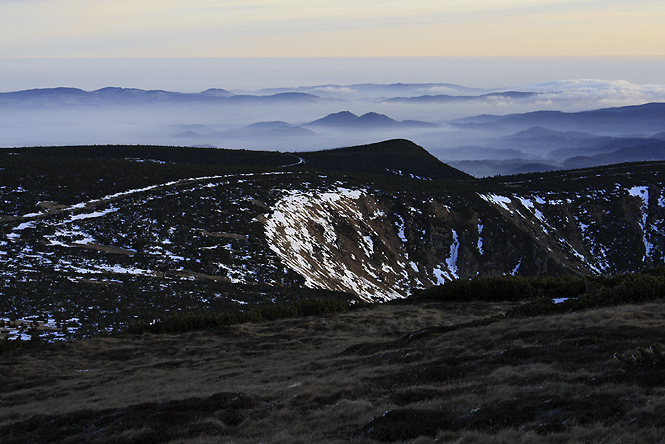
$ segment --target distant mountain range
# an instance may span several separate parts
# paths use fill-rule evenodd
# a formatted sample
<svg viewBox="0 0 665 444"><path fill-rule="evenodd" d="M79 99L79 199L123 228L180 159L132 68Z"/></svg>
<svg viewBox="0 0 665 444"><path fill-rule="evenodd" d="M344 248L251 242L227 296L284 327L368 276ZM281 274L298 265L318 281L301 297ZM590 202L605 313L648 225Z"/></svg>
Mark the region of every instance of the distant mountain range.
<svg viewBox="0 0 665 444"><path fill-rule="evenodd" d="M275 138L313 136L317 133L313 131L298 125L292 125L286 122L280 121L270 121L268 122L257 122L241 128L232 129L221 131L212 131L204 132L200 130L196 131L190 129L172 136L175 138L253 138L277 137Z"/></svg>
<svg viewBox="0 0 665 444"><path fill-rule="evenodd" d="M57 88L35 89L12 92L0 93L0 105L75 105L126 105L149 104L164 104L168 103L179 104L264 104L313 102L329 100L309 94L297 92L287 92L270 95L238 95L222 89L209 89L200 93L185 93L157 90L144 90L140 89L108 87L93 91L85 91L80 88Z"/></svg>
<svg viewBox="0 0 665 444"><path fill-rule="evenodd" d="M630 132L643 133L651 133L662 131L665 127L665 103L650 103L642 105L609 108L571 113L556 111L540 111L502 116L492 115L482 115L454 120L453 124L460 126L471 125L476 129L501 127L516 129L527 129L533 127L542 127L562 131L573 131L607 133L626 133Z"/></svg>
<svg viewBox="0 0 665 444"><path fill-rule="evenodd" d="M495 92L487 94L475 95L426 95L414 97L398 97L387 99L386 102L393 103L403 103L401 104L414 103L429 104L436 103L436 104L449 103L483 101L496 100L516 100L530 98L540 93L527 92L507 91L505 92Z"/></svg>
<svg viewBox="0 0 665 444"><path fill-rule="evenodd" d="M266 89L250 92L213 88L194 93L111 87L90 91L66 87L37 89L0 93L0 112L17 122L3 128L0 146L11 146L108 143L180 144L261 149L301 150L366 144L382 138L397 137L413 138L441 159L452 161L472 161L457 165L468 172L487 171L491 175L662 158L657 141L665 140L665 104L660 102L576 112L543 110L502 115L483 114L451 120L444 115L452 109L467 110L491 109L495 110L530 109L557 95L557 91L534 87L535 91L520 88L488 90L443 83L324 85ZM556 101L545 106L556 106Z"/></svg>
<svg viewBox="0 0 665 444"><path fill-rule="evenodd" d="M306 87L264 89L256 91L240 91L234 92L218 88L211 88L198 93L187 93L159 90L146 90L134 88L107 87L92 91L66 87L44 88L0 93L0 105L32 104L97 105L104 103L115 104L158 103L227 103L231 104L321 101L369 100L381 102L445 103L450 102L500 99L507 100L517 100L530 97L538 93L509 91L505 92L487 90L443 83L409 84L391 84L325 85Z"/></svg>
<svg viewBox="0 0 665 444"><path fill-rule="evenodd" d="M637 161L660 161L665 160L665 141L653 141L630 147L620 149L611 152L598 154L593 156L578 156L570 158L563 162L563 166L567 169L578 168L583 168Z"/></svg>
<svg viewBox="0 0 665 444"><path fill-rule="evenodd" d="M200 130L188 129L172 136L176 138L250 138L273 137L295 137L312 136L316 134L315 130L341 131L346 130L387 130L405 128L436 128L440 125L429 122L411 120L397 121L383 114L370 112L360 116L348 111L341 111L301 125L291 124L284 121L273 121L257 122L241 128L219 131L204 132Z"/></svg>
<svg viewBox="0 0 665 444"><path fill-rule="evenodd" d="M493 92L493 90L474 88L448 83L409 83L377 84L368 83L364 84L355 84L347 85L331 84L311 86L304 86L293 88L274 88L264 89L254 92L242 92L248 94L274 94L288 92L296 92L307 93L323 97L343 99L358 98L378 99L402 96L413 97L417 96L438 94L461 95L479 95Z"/></svg>
<svg viewBox="0 0 665 444"><path fill-rule="evenodd" d="M547 128L536 126L516 133L506 137L506 139L513 140L520 140L527 139L532 140L536 138L544 138L551 139L553 138L571 140L592 139L598 137L598 136L583 132L569 131L559 131Z"/></svg>
<svg viewBox="0 0 665 444"><path fill-rule="evenodd" d="M575 147L553 149L540 160L529 155L527 148L542 148L537 138L531 143L531 139L525 139L519 147L523 150L474 147L465 147L446 153L444 157L449 158L451 165L477 177L488 176L499 174L505 175L536 172L554 171L564 169L584 168L630 162L659 161L665 160L665 140L650 138L624 138L598 137L594 139L582 139L585 143ZM555 146L557 139L544 141L549 145ZM476 160L465 160L473 156ZM480 160L484 154L486 159Z"/></svg>

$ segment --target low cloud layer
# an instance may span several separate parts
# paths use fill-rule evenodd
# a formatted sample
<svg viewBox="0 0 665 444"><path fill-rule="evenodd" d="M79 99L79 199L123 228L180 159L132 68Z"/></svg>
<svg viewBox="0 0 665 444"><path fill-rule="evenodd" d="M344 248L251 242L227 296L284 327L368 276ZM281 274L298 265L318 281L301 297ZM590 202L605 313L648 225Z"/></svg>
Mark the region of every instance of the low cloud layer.
<svg viewBox="0 0 665 444"><path fill-rule="evenodd" d="M546 104L550 103L560 108L567 110L587 109L588 107L619 106L653 102L665 102L665 84L636 84L621 80L611 81L603 80L579 79L542 83L520 88L520 90L538 92L542 94L538 103Z"/></svg>
<svg viewBox="0 0 665 444"><path fill-rule="evenodd" d="M111 88L94 91L71 89L49 89L0 94L0 147L103 144L141 144L195 146L290 151L314 150L362 144L393 138L407 138L421 145L444 161L510 160L515 158L541 162L563 162L550 154L557 146L536 147L543 142L521 142L505 138L529 126L482 124L484 119L458 120L479 115L504 115L544 110L571 112L665 101L665 84L636 84L625 81L591 80L582 79L551 82L498 89L482 89L450 84L363 84L310 86L228 91L219 90L182 94L178 92L134 90ZM349 126L311 124L317 120L346 110L358 116L370 113L369 117ZM608 125L589 129L592 136L622 136ZM658 132L658 126L630 127L632 133L647 137ZM569 148L570 143L559 142L559 148ZM551 127L565 132L565 127ZM531 126L543 126L541 121Z"/></svg>

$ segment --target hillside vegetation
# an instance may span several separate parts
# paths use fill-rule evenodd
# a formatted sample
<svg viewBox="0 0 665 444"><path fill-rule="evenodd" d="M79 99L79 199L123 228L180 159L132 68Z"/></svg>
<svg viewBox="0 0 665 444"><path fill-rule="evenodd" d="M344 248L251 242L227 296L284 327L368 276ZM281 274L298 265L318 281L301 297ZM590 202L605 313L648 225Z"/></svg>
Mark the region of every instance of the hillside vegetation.
<svg viewBox="0 0 665 444"><path fill-rule="evenodd" d="M393 140L364 146L296 154L173 147L112 146L50 147L1 150L0 180L0 337L29 339L36 334L43 340L80 338L177 317L194 317L210 313L226 313L233 318L245 319L271 307L333 299L343 304L393 300L445 283L476 276L602 276L662 266L665 260L665 197L662 162L619 165L561 172L474 179L438 161L423 149L406 140Z"/></svg>
<svg viewBox="0 0 665 444"><path fill-rule="evenodd" d="M665 368L662 352L665 320L663 300L639 305L626 305L544 316L509 318L502 315L515 307L513 303L485 301L380 305L339 314L240 324L188 333L125 335L5 351L1 361L0 435L5 443L45 442L148 443L266 442L281 443L328 443L429 442L504 443L661 442L665 427L663 419Z"/></svg>

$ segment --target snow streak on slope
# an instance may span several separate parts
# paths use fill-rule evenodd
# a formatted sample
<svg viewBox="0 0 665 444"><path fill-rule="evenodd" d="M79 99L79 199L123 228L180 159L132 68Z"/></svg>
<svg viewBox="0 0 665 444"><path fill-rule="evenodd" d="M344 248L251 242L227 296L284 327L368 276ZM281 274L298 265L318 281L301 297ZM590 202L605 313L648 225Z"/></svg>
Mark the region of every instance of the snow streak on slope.
<svg viewBox="0 0 665 444"><path fill-rule="evenodd" d="M273 213L267 216L265 223L265 232L272 249L287 266L305 278L307 286L354 293L365 300L374 301L388 300L407 296L413 288L421 288L434 284L439 284L457 277L457 260L460 244L457 234L453 229L454 242L450 247L449 255L443 263L433 266L410 257L407 251L408 239L406 215L396 214L388 208L388 204L362 190L338 187L325 191L290 191L275 205Z"/></svg>
<svg viewBox="0 0 665 444"><path fill-rule="evenodd" d="M266 217L266 235L271 248L289 268L304 277L308 286L350 292L368 300L385 300L408 295L413 289L427 287L481 272L521 274L534 272L534 255L544 255L536 259L535 270L546 270L548 260L574 272L601 274L626 265L632 247L624 242L618 245L617 236L625 237L632 229L627 207L621 203L620 196L629 193L642 198L645 203L640 214L642 233L647 227L646 188L637 187L631 188L624 185L615 189L595 188L577 191L528 193L523 195L490 193L477 195L487 204L497 210L501 217L495 220L478 217L486 213L475 214L473 223L458 220L459 214L446 204L432 200L402 202L398 198L373 196L364 191L338 187L324 191L288 191L276 205L273 214ZM498 242L496 236L507 232L499 225L505 222L531 238L535 250L524 249L525 241L513 235ZM655 260L657 221L648 227L653 238L644 236L645 258ZM504 242L516 242L508 252L512 260L505 262ZM503 266L487 269L485 263L498 259ZM501 245L498 250L487 245Z"/></svg>
<svg viewBox="0 0 665 444"><path fill-rule="evenodd" d="M589 249L598 249L593 240L588 234L584 239L575 240L563 235L556 220L548 220L545 214L549 212L554 213L561 213L561 209L572 203L572 199L550 199L539 196L503 196L492 194L478 194L481 198L499 210L518 226L530 233L537 242L547 246L553 254L563 256L567 261L574 262L578 261L591 271L595 273L600 273L608 266L604 257L595 257L589 253ZM588 225L582 228L582 234L586 234ZM513 275L519 269L519 265L512 271ZM551 247L557 247L555 253Z"/></svg>
<svg viewBox="0 0 665 444"><path fill-rule="evenodd" d="M661 198L662 188L652 185L618 183L608 187L603 186L562 192L548 191L520 196L516 194L499 195L493 194L480 194L481 198L498 210L504 217L532 237L541 248L547 251L556 261L565 263L568 268L578 271L580 265L589 272L599 274L636 266L635 262L659 264L663 261L662 247L665 234L665 221ZM660 199L650 198L650 193Z"/></svg>
<svg viewBox="0 0 665 444"><path fill-rule="evenodd" d="M477 251L482 255L484 254L483 243L482 233L484 228L483 224L479 222L477 228L478 232Z"/></svg>
<svg viewBox="0 0 665 444"><path fill-rule="evenodd" d="M648 239L648 224L647 224L649 201L649 191L647 186L635 186L628 190L629 195L640 198L642 201L641 208L641 217L638 222L642 231L645 250L644 260L653 256L654 246Z"/></svg>
<svg viewBox="0 0 665 444"><path fill-rule="evenodd" d="M374 223L361 209L363 205L376 214L376 203L365 195L364 191L344 188L338 188L321 193L292 191L278 202L273 212L266 221L265 230L273 251L277 253L288 267L305 277L307 286L355 293L367 300L386 300L404 296L404 284L408 276L405 271L407 264L403 261L398 266L386 264L377 265L372 259L377 242L384 242L377 229L381 224ZM387 285L381 277L387 270L402 281L402 288Z"/></svg>
<svg viewBox="0 0 665 444"><path fill-rule="evenodd" d="M454 241L450 249L450 254L446 261L447 266L450 271L451 275L456 279L458 278L458 274L457 261L459 252L460 242L457 233L454 229L452 232Z"/></svg>

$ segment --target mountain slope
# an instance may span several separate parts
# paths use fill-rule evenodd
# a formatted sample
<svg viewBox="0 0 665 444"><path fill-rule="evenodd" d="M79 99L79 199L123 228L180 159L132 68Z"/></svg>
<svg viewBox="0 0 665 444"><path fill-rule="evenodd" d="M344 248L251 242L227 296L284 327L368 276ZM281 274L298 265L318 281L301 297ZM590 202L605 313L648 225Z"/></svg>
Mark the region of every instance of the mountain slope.
<svg viewBox="0 0 665 444"><path fill-rule="evenodd" d="M274 212L267 220L267 234L273 250L311 285L331 290L341 290L360 295L370 295L371 300L389 299L407 294L415 288L424 288L460 277L502 274L536 275L569 273L596 274L635 269L664 263L665 197L661 173L642 182L623 175L628 167L621 171L615 167L605 170L589 170L576 177L566 172L562 176L583 188L568 189L547 181L549 189L541 190L528 187L531 178L520 183L513 182L501 192L493 186L485 190L483 185L461 184L445 191L441 187L436 198L427 197L429 192L399 197L368 192L364 189L330 188L321 192L290 192L276 203Z"/></svg>
<svg viewBox="0 0 665 444"><path fill-rule="evenodd" d="M101 330L110 331L125 328L130 320L147 322L181 313L232 312L284 302L328 298L373 301L393 299L458 278L513 274L526 276L567 274L588 275L635 270L665 264L665 167L659 162L476 180L444 164L413 143L402 139L363 146L299 154L151 147L82 147L15 149L0 152L2 162L0 216L0 322L24 319L23 327L13 325L9 335L28 335L32 319L47 338L88 336Z"/></svg>

